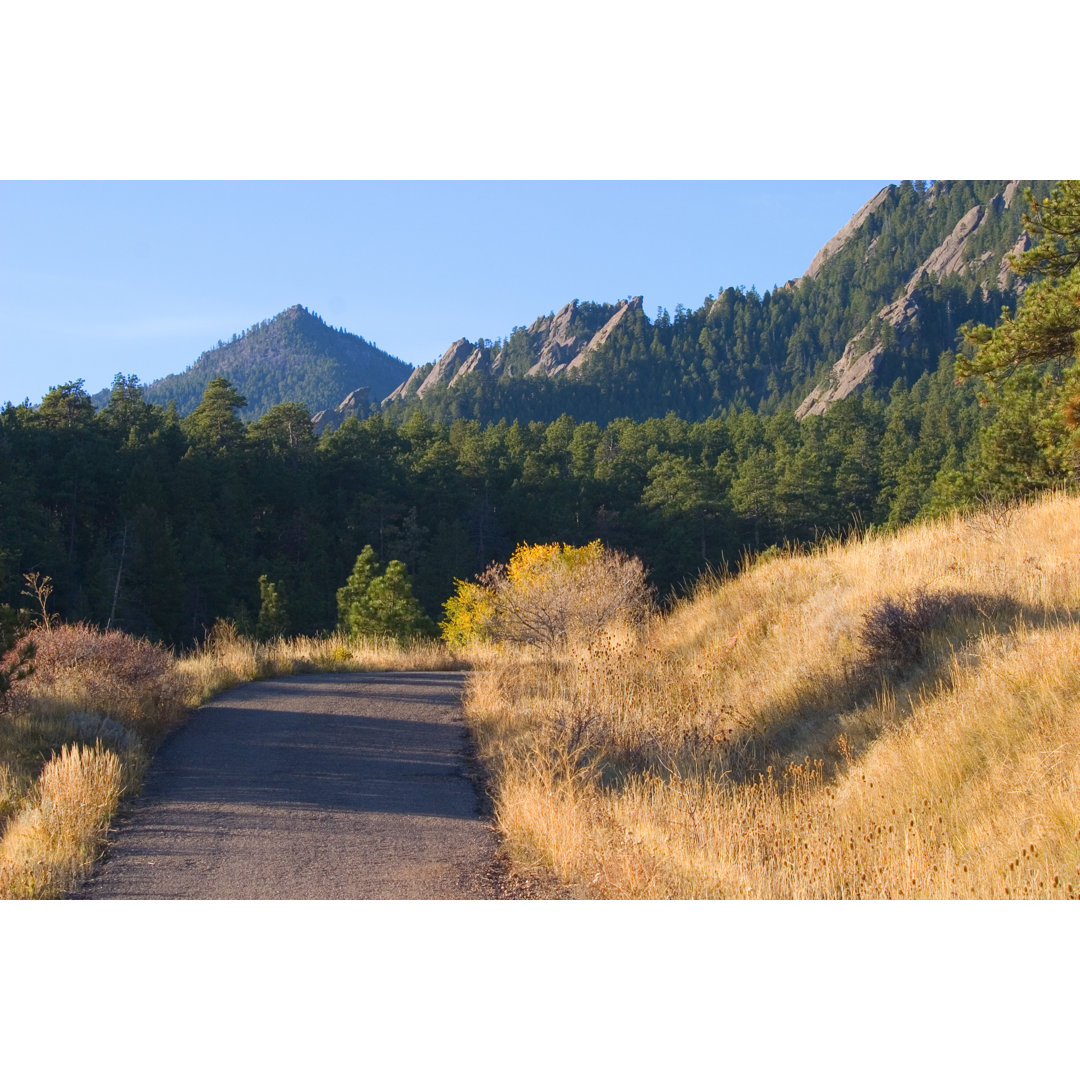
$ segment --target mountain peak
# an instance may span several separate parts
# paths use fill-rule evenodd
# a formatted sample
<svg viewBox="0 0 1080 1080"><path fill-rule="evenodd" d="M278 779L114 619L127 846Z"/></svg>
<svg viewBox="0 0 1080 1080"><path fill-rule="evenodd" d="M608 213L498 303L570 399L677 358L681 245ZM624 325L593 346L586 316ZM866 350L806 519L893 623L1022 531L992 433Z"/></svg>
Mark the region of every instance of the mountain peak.
<svg viewBox="0 0 1080 1080"><path fill-rule="evenodd" d="M887 342L911 342L919 334L919 320L925 304L922 294L936 283L963 278L976 281L985 300L994 288L1006 295L1020 291L1021 286L1012 276L1008 255L1025 249L1028 240L1019 223L1019 208L1008 219L1020 182L1015 180L1003 185L981 203L956 205L948 215L935 208L939 192L936 184L923 198L928 213L937 213L939 230L950 230L912 271L900 291L848 340L846 347L825 378L810 390L796 411L797 418L824 413L832 404L865 388L873 380L889 347ZM870 215L893 189L887 188L862 208L845 227L819 253L806 276L818 276L829 259L855 238ZM877 233L868 242L862 264L869 264L882 233Z"/></svg>
<svg viewBox="0 0 1080 1080"><path fill-rule="evenodd" d="M877 210L885 201L893 187L887 186L864 204L842 228L818 251L804 275L804 278L817 278L826 262L843 248L875 210Z"/></svg>
<svg viewBox="0 0 1080 1080"><path fill-rule="evenodd" d="M146 400L164 405L173 400L182 415L196 408L209 381L217 377L226 377L249 402L242 414L245 419L255 419L277 404L290 400L305 404L312 413L333 409L358 386L369 387L373 399L380 400L412 370L408 364L382 351L358 335L328 326L320 316L298 303L204 352L185 372L154 381L146 389Z"/></svg>

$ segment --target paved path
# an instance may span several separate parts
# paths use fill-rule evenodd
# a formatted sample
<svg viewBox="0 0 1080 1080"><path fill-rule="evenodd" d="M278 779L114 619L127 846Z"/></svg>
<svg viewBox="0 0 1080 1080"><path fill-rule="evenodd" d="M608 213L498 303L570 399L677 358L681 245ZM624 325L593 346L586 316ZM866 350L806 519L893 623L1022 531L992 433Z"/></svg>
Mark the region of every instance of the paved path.
<svg viewBox="0 0 1080 1080"><path fill-rule="evenodd" d="M479 796L468 774L467 743L459 705L464 676L457 672L302 676L249 684L225 693L201 709L161 749L140 796L120 824L107 858L76 896L89 899L149 898L410 899L488 898L498 894L492 830L481 817Z"/></svg>

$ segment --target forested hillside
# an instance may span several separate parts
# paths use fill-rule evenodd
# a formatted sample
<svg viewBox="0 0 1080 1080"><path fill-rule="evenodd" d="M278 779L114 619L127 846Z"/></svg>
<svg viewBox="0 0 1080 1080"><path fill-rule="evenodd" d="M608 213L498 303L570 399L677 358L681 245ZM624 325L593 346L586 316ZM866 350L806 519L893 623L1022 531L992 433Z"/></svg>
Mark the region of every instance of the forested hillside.
<svg viewBox="0 0 1080 1080"><path fill-rule="evenodd" d="M368 393L359 395L362 412L388 394L411 370L409 366L356 335L329 326L306 308L296 305L203 353L187 371L154 381L145 388L146 401L166 406L174 401L181 416L197 407L208 384L214 377L226 377L247 400L241 414L245 419L256 419L281 402L300 401L314 413L333 409L354 391L364 387ZM93 398L100 407L110 399L108 389Z"/></svg>
<svg viewBox="0 0 1080 1080"><path fill-rule="evenodd" d="M335 597L361 549L370 543L379 559L404 561L428 614L437 616L454 583L509 555L518 541L585 543L595 538L641 556L661 593L690 582L709 565L735 564L743 552L879 523L898 523L952 504L963 492L998 490L980 471L979 410L973 387L956 390L950 363L909 389L897 383L888 402L873 395L841 401L825 414L798 421L790 409L765 416L746 410L693 424L674 417L614 421L605 427L564 417L549 424L434 423L418 413L397 428L382 417L348 421L317 439L304 406L283 404L249 425L236 416L239 398L224 379L212 384L199 407L186 419L144 401L138 383L118 379L109 405L97 413L77 383L55 389L37 410L10 404L0 415L0 602L18 603L20 575L35 569L55 579L55 607L69 620L86 619L178 643L197 639L219 616L233 617L252 629L260 604L259 576L277 584L291 631L315 631L335 625Z"/></svg>
<svg viewBox="0 0 1080 1080"><path fill-rule="evenodd" d="M684 419L701 420L733 408L767 412L799 408L817 386L840 380L833 367L845 359L858 376L840 397L870 387L885 391L901 376L910 384L936 367L942 351L955 349L958 330L967 321L991 321L1017 298L1017 280L1004 258L1023 244L1024 186L1040 199L1050 190L1046 182L942 181L931 185L906 183L884 189L825 247L802 278L765 293L728 288L692 309L680 306L649 319L638 300L614 305L574 303L526 328L515 328L505 341L457 342L439 364L418 371L384 403L384 411L396 420L418 409L445 423L459 417L482 420L553 420L564 413L603 424L620 416L640 420L672 412ZM572 338L576 362L561 366L544 360ZM608 322L602 341L590 340Z"/></svg>

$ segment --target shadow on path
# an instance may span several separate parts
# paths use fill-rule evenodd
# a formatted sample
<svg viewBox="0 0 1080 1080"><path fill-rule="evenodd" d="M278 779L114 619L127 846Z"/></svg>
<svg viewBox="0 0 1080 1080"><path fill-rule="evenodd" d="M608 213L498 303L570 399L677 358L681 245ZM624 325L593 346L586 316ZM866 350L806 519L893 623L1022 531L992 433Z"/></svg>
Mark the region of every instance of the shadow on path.
<svg viewBox="0 0 1080 1080"><path fill-rule="evenodd" d="M460 715L461 673L311 675L244 685L224 694L196 712L162 747L139 797L121 820L109 857L78 895L85 897L378 897L477 896L476 880L494 854L494 838L467 770L467 737Z"/></svg>

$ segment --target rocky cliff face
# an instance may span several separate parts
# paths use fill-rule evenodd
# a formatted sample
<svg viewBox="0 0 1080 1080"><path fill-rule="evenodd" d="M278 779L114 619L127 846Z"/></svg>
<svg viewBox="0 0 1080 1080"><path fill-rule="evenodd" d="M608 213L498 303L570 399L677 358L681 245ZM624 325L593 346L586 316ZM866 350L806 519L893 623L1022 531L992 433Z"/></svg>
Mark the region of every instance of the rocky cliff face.
<svg viewBox="0 0 1080 1080"><path fill-rule="evenodd" d="M817 279L825 263L842 249L856 234L872 213L880 207L887 199L890 190L887 186L860 208L848 223L839 230L819 251L815 256L803 278Z"/></svg>
<svg viewBox="0 0 1080 1080"><path fill-rule="evenodd" d="M325 430L337 428L345 418L351 416L362 418L368 414L370 394L370 387L360 387L350 392L333 410L321 410L312 416L312 426L316 435L321 435Z"/></svg>
<svg viewBox="0 0 1080 1080"><path fill-rule="evenodd" d="M524 341L517 341L515 370L508 344L494 349L462 339L456 340L436 362L417 368L410 377L384 399L383 405L414 397L421 398L437 385L452 386L471 372L485 371L496 377L519 377L523 375L553 377L578 368L605 343L612 332L630 312L641 309L643 297L639 296L611 305L589 305L588 317L577 299L565 305L557 312L537 319L523 332ZM527 356L527 367L521 371L521 355Z"/></svg>
<svg viewBox="0 0 1080 1080"><path fill-rule="evenodd" d="M987 236L994 212L1012 207L1020 181L1010 181L988 206L974 205L958 220L949 235L916 269L897 298L880 309L874 319L850 340L826 380L813 389L796 411L797 418L824 413L832 403L847 397L864 387L872 378L886 347L881 337L880 327L889 325L899 340L911 332L920 314L917 289L931 279L942 281L952 276L979 274L985 294L987 288L985 266L992 265L997 273L993 283L1002 291L1021 290L1008 262L1008 255L1024 251L1029 240L1022 232L1009 251L1002 256L995 251ZM849 242L869 215L887 193L886 189L863 207L851 222L818 253L804 277L816 277L828 259ZM866 259L877 242L876 237L868 247ZM928 202L934 199L932 188L927 196Z"/></svg>

